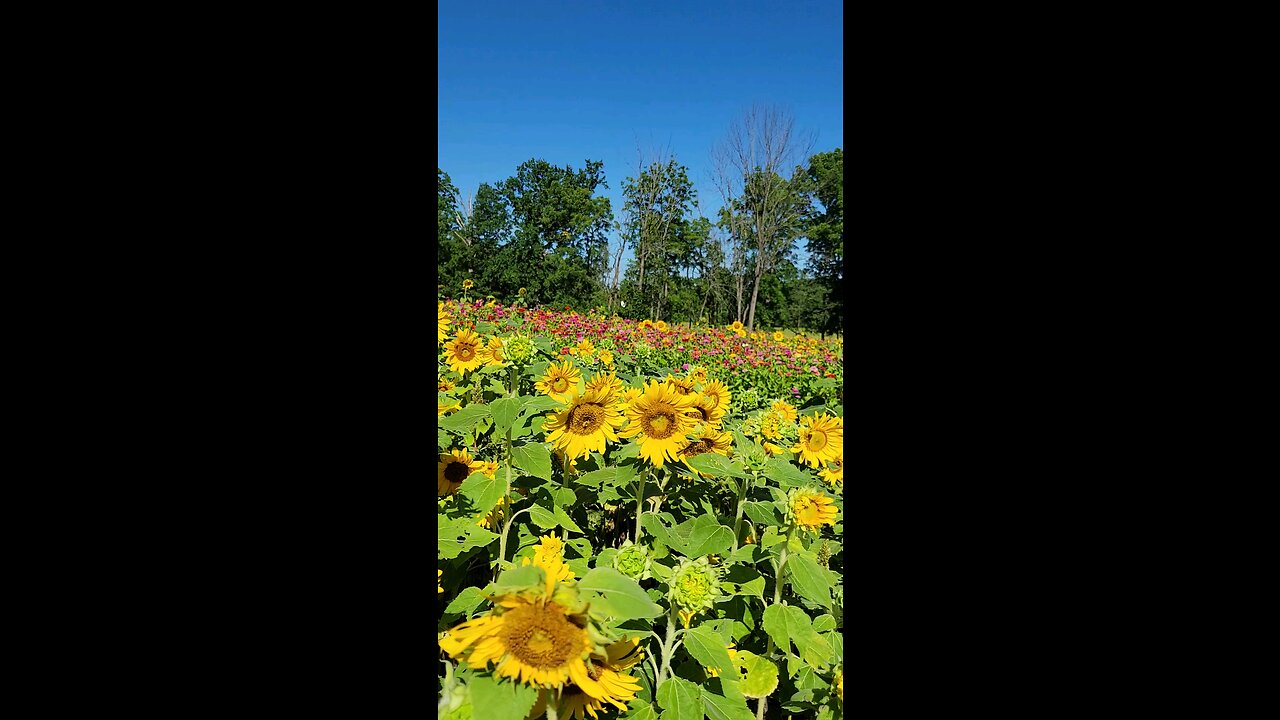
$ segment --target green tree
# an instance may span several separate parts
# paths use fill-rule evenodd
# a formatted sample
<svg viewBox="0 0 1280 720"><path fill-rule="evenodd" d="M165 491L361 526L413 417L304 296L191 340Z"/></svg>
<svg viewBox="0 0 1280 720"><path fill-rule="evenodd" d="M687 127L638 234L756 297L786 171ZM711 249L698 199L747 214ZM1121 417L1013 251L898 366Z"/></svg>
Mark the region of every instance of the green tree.
<svg viewBox="0 0 1280 720"><path fill-rule="evenodd" d="M841 290L843 281L843 150L839 148L832 151L813 155L806 172L810 193L816 200L805 220L805 231L809 256L808 268L822 291L820 302L826 316L820 325L814 328L824 333L835 332L841 328L844 315L844 302Z"/></svg>

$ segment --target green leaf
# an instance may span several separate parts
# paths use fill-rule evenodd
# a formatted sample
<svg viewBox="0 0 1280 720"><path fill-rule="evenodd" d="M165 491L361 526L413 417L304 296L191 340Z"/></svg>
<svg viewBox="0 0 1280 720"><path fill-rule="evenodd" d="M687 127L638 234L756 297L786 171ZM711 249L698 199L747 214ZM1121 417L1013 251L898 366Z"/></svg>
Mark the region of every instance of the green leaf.
<svg viewBox="0 0 1280 720"><path fill-rule="evenodd" d="M472 674L467 686L471 697L474 717L483 718L487 720L523 720L537 700L538 689L521 683L511 682L500 682L492 675Z"/></svg>
<svg viewBox="0 0 1280 720"><path fill-rule="evenodd" d="M765 587L765 579L758 571L748 566L737 565L730 568L721 584L721 588L729 595L739 595L757 597L763 599L763 594Z"/></svg>
<svg viewBox="0 0 1280 720"><path fill-rule="evenodd" d="M802 658L812 666L825 666L831 659L831 646L812 628L810 619L803 610L795 606L781 605L771 605L765 609L763 616L763 624L766 631L779 648L787 649L793 643Z"/></svg>
<svg viewBox="0 0 1280 720"><path fill-rule="evenodd" d="M689 536L687 557L695 557L723 553L731 548L733 544L733 534L731 529L719 524L713 515L704 515L699 518L710 518L710 523L695 526Z"/></svg>
<svg viewBox="0 0 1280 720"><path fill-rule="evenodd" d="M639 457L639 442L628 442L612 455L614 461L622 459Z"/></svg>
<svg viewBox="0 0 1280 720"><path fill-rule="evenodd" d="M780 525L781 521L773 503L756 501L747 501L743 506L745 515L755 523L764 525L773 526Z"/></svg>
<svg viewBox="0 0 1280 720"><path fill-rule="evenodd" d="M710 720L754 720L754 715L749 708L737 682L731 680L726 681L721 677L709 678L701 689L705 715ZM732 677L737 674L736 667L732 674L724 677Z"/></svg>
<svg viewBox="0 0 1280 720"><path fill-rule="evenodd" d="M683 635L684 646L694 658L705 667L717 669L726 677L733 677L736 671L727 651L726 644L719 635L709 629L699 625Z"/></svg>
<svg viewBox="0 0 1280 720"><path fill-rule="evenodd" d="M752 698L765 698L777 688L779 679L778 667L767 658L758 656L748 651L738 651L733 661L739 669L739 688L744 696Z"/></svg>
<svg viewBox="0 0 1280 720"><path fill-rule="evenodd" d="M568 488L558 488L553 492L554 502L556 506L563 507L568 507L574 505L577 501L577 497L574 491Z"/></svg>
<svg viewBox="0 0 1280 720"><path fill-rule="evenodd" d="M631 709L626 715L622 716L623 720L657 720L657 716L656 712L650 704L638 698L630 701L629 705Z"/></svg>
<svg viewBox="0 0 1280 720"><path fill-rule="evenodd" d="M562 507L558 506L554 508L553 517L559 525L569 530L580 533L583 532L571 518L570 518Z"/></svg>
<svg viewBox="0 0 1280 720"><path fill-rule="evenodd" d="M616 620L623 620L658 617L663 613L663 609L652 601L638 583L609 567L596 567L588 572L578 583L578 588L594 610L598 610Z"/></svg>
<svg viewBox="0 0 1280 720"><path fill-rule="evenodd" d="M814 482L811 474L801 470L791 463L775 457L767 461L765 473L769 478L777 481L783 488L808 486Z"/></svg>
<svg viewBox="0 0 1280 720"><path fill-rule="evenodd" d="M541 567L534 565L516 567L501 573L495 583L495 593L513 593L533 587L542 586L545 580L545 574Z"/></svg>
<svg viewBox="0 0 1280 720"><path fill-rule="evenodd" d="M560 524L553 513L538 505L530 506L530 517L535 524L544 529L551 529L556 527Z"/></svg>
<svg viewBox="0 0 1280 720"><path fill-rule="evenodd" d="M506 493L505 472L500 470L491 478L479 472L473 472L465 480L459 488L459 494L469 499L475 507L474 517L478 519L489 513Z"/></svg>
<svg viewBox="0 0 1280 720"><path fill-rule="evenodd" d="M522 399L518 397L504 397L487 405L493 418L496 432L499 436L504 437L508 429L510 429L522 406Z"/></svg>
<svg viewBox="0 0 1280 720"><path fill-rule="evenodd" d="M450 602L445 611L446 614L464 614L469 616L479 605L485 601L485 597L479 588L469 586L465 588Z"/></svg>
<svg viewBox="0 0 1280 720"><path fill-rule="evenodd" d="M512 448L513 465L520 468L535 477L550 481L552 476L551 467L551 454L545 445L541 443L531 443Z"/></svg>
<svg viewBox="0 0 1280 720"><path fill-rule="evenodd" d="M813 559L805 555L793 555L788 558L786 571L792 581L792 585L801 596L826 608L831 609L831 596L830 592L833 582L828 575L829 571L823 568Z"/></svg>
<svg viewBox="0 0 1280 720"><path fill-rule="evenodd" d="M470 405L438 419L438 426L455 433L465 433L471 431L479 421L489 415L489 411L485 405Z"/></svg>
<svg viewBox="0 0 1280 720"><path fill-rule="evenodd" d="M836 622L833 616L829 614L823 614L814 620L812 626L815 631L820 632L836 628Z"/></svg>
<svg viewBox="0 0 1280 720"><path fill-rule="evenodd" d="M446 521L442 521L438 529L438 546L441 556L446 559L453 559L463 552L474 547L480 547L487 546L500 536L477 525L474 518L468 517Z"/></svg>
<svg viewBox="0 0 1280 720"><path fill-rule="evenodd" d="M718 453L704 453L688 459L688 464L700 472L715 477L725 477L746 478L750 476L736 465L731 461Z"/></svg>
<svg viewBox="0 0 1280 720"><path fill-rule="evenodd" d="M658 703L663 709L660 720L701 720L704 713L703 703L699 686L685 679L673 676L665 680L657 689L657 697Z"/></svg>

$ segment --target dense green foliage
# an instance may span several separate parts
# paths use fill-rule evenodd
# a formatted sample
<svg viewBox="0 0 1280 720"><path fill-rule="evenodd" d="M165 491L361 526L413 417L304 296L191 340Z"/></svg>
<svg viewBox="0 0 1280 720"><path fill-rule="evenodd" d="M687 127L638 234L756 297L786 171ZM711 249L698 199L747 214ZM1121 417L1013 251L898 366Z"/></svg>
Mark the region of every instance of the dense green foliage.
<svg viewBox="0 0 1280 720"><path fill-rule="evenodd" d="M814 155L788 179L774 172L754 172L743 178L741 196L723 208L714 220L697 211L698 195L688 177L688 168L674 160L653 163L622 182L624 200L620 218L598 189L608 187L602 162L587 160L581 170L533 159L521 164L511 178L480 186L474 197L463 200L444 169L438 169L438 298L458 297L465 279L474 282L473 297L515 298L523 287L527 306L599 308L627 319L722 325L738 320L752 329L805 329L822 333L839 333L843 312L843 154L840 149ZM802 243L809 256L803 266L796 254ZM622 267L623 247L629 250L629 263ZM617 230L612 247L608 230Z"/></svg>

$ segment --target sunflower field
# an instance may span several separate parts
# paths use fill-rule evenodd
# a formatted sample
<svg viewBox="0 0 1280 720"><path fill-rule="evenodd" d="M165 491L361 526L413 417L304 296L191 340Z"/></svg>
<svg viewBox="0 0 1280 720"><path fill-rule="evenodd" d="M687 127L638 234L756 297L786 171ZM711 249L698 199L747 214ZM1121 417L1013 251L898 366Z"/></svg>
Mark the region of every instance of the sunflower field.
<svg viewBox="0 0 1280 720"><path fill-rule="evenodd" d="M438 717L495 720L611 718L678 720L833 719L843 714L843 364L841 343L777 331L749 333L741 327L677 327L647 322L462 299L438 304Z"/></svg>

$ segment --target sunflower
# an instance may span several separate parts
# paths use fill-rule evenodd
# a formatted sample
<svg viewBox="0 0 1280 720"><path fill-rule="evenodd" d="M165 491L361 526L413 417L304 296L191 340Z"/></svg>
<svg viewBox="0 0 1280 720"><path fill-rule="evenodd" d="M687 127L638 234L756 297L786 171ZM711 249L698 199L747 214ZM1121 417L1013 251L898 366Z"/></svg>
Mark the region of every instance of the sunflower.
<svg viewBox="0 0 1280 720"><path fill-rule="evenodd" d="M598 351L598 358L607 366L612 366L614 362L614 356L608 349L602 349Z"/></svg>
<svg viewBox="0 0 1280 720"><path fill-rule="evenodd" d="M638 648L639 640L626 638L605 648L605 655L593 654L587 662L588 673L605 692L603 696L595 696L574 684L567 685L561 693L557 716L566 720L582 720L587 715L595 719L604 708L606 702L625 711L627 702L635 698L640 688L639 680L623 672L641 661L645 654ZM542 691L528 718L535 719L545 714L548 693Z"/></svg>
<svg viewBox="0 0 1280 720"><path fill-rule="evenodd" d="M699 392L695 392L688 396L693 399L692 407L686 414L710 427L720 427L725 412L716 401L708 398Z"/></svg>
<svg viewBox="0 0 1280 720"><path fill-rule="evenodd" d="M783 342L785 335L780 331L775 331L773 334L773 338L775 342Z"/></svg>
<svg viewBox="0 0 1280 720"><path fill-rule="evenodd" d="M480 350L480 356L482 360L487 366L494 367L502 367L506 365L504 354L504 342L500 337L496 336L489 339L487 346Z"/></svg>
<svg viewBox="0 0 1280 720"><path fill-rule="evenodd" d="M572 681L589 690L596 689L595 697L605 695L602 688L589 677L584 660L593 647L586 628L587 617L571 613L558 602L544 597L532 597L521 594L498 595L494 610L454 627L439 642L439 647L455 659L463 657L472 669L483 669L491 663L495 665L494 674L527 684L549 688L562 687Z"/></svg>
<svg viewBox="0 0 1280 720"><path fill-rule="evenodd" d="M843 454L843 419L829 416L824 413L817 416L806 416L801 421L798 444L790 449L798 453L801 460L811 467L818 467L825 461L831 461Z"/></svg>
<svg viewBox="0 0 1280 720"><path fill-rule="evenodd" d="M547 433L546 440L573 459L589 456L592 451L604 453L607 441L619 442L617 431L623 420L620 406L610 398L610 390L603 388L597 388L569 398L566 409L555 413L544 422L543 429Z"/></svg>
<svg viewBox="0 0 1280 720"><path fill-rule="evenodd" d="M675 378L669 373L664 381L673 385L676 391L683 395L690 395L694 390L694 381L686 378Z"/></svg>
<svg viewBox="0 0 1280 720"><path fill-rule="evenodd" d="M713 379L705 383L703 388L700 392L703 397L715 402L719 410L722 414L727 411L731 403L732 395L728 388L721 381Z"/></svg>
<svg viewBox="0 0 1280 720"><path fill-rule="evenodd" d="M552 363L548 368L545 376L534 385L542 393L562 402L567 402L576 391L577 385L581 378L580 372L571 362L566 360L563 364L559 365Z"/></svg>
<svg viewBox="0 0 1280 720"><path fill-rule="evenodd" d="M474 287L474 282L468 278L463 281L462 285L463 289L468 290Z"/></svg>
<svg viewBox="0 0 1280 720"><path fill-rule="evenodd" d="M438 393L446 393L452 391L456 386L452 380L448 378L438 378Z"/></svg>
<svg viewBox="0 0 1280 720"><path fill-rule="evenodd" d="M729 327L730 330L741 337L745 337L747 333L743 324L739 321L734 321Z"/></svg>
<svg viewBox="0 0 1280 720"><path fill-rule="evenodd" d="M443 594L443 587L439 584L442 577L442 570L438 570L438 594Z"/></svg>
<svg viewBox="0 0 1280 720"><path fill-rule="evenodd" d="M482 339L470 329L461 329L453 340L445 344L445 361L453 371L460 373L477 369L484 362L480 356L480 349L483 343Z"/></svg>
<svg viewBox="0 0 1280 720"><path fill-rule="evenodd" d="M836 671L834 686L835 686L837 696L841 704L843 704L843 675L842 668Z"/></svg>
<svg viewBox="0 0 1280 720"><path fill-rule="evenodd" d="M438 302L438 344L442 344L448 335L451 319L449 314L445 309L444 302Z"/></svg>
<svg viewBox="0 0 1280 720"><path fill-rule="evenodd" d="M438 496L442 497L456 493L463 482L471 473L482 469L484 463L472 459L466 449L455 450L439 455L438 474Z"/></svg>
<svg viewBox="0 0 1280 720"><path fill-rule="evenodd" d="M786 452L785 449L771 442L765 441L761 445L770 456L778 456Z"/></svg>
<svg viewBox="0 0 1280 720"><path fill-rule="evenodd" d="M452 402L446 403L438 403L438 417L461 408L459 400L453 400Z"/></svg>
<svg viewBox="0 0 1280 720"><path fill-rule="evenodd" d="M503 495L499 500L496 506L488 513L477 521L477 525L484 528L497 531L503 524L511 507L511 500L507 497Z"/></svg>
<svg viewBox="0 0 1280 720"><path fill-rule="evenodd" d="M776 413L787 422L796 422L798 415L796 408L788 403L784 400L777 400L772 405L771 410Z"/></svg>
<svg viewBox="0 0 1280 720"><path fill-rule="evenodd" d="M669 328L667 322L660 320L654 323L654 328L661 332L667 332Z"/></svg>
<svg viewBox="0 0 1280 720"><path fill-rule="evenodd" d="M699 385L705 385L708 381L708 377L706 369L700 366L691 368L687 373L686 377Z"/></svg>
<svg viewBox="0 0 1280 720"><path fill-rule="evenodd" d="M584 359L588 359L594 356L595 352L595 346L589 338L583 338L575 347L571 348L571 352Z"/></svg>
<svg viewBox="0 0 1280 720"><path fill-rule="evenodd" d="M830 467L822 469L818 474L831 485L835 487L843 484L843 461L842 457L838 457L830 462Z"/></svg>
<svg viewBox="0 0 1280 720"><path fill-rule="evenodd" d="M639 323L638 327L644 329L652 328L655 324L650 320L646 319Z"/></svg>
<svg viewBox="0 0 1280 720"><path fill-rule="evenodd" d="M680 394L669 382L652 381L646 384L644 392L626 406L626 415L631 424L618 435L629 438L639 435L639 455L658 467L662 467L665 457L676 462L680 448L687 442L685 436L693 427L695 421L684 413L692 406L692 397Z"/></svg>
<svg viewBox="0 0 1280 720"><path fill-rule="evenodd" d="M621 393L620 402L624 404L629 404L644 393L643 388L625 387Z"/></svg>
<svg viewBox="0 0 1280 720"><path fill-rule="evenodd" d="M679 451L678 458L692 471L701 478L701 473L688 462L690 458L709 452L713 452L728 457L732 449L732 436L726 432L722 432L710 427L705 427L695 440L690 441Z"/></svg>
<svg viewBox="0 0 1280 720"><path fill-rule="evenodd" d="M590 380L585 383L585 391L600 390L606 392L608 401L615 402L620 399L623 389L623 385L622 381L618 379L614 373L601 373L593 376Z"/></svg>
<svg viewBox="0 0 1280 720"><path fill-rule="evenodd" d="M803 529L816 531L823 524L834 525L837 511L832 500L822 492L803 488L793 490L789 507L797 525Z"/></svg>

